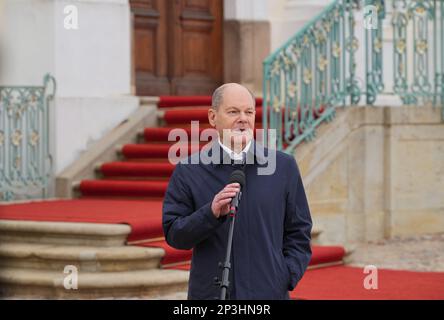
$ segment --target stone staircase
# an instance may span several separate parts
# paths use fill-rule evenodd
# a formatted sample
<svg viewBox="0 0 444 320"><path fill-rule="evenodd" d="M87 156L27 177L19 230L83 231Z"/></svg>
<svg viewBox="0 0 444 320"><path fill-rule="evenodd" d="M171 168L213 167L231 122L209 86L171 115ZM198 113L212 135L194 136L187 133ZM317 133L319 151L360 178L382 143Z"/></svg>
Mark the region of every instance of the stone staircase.
<svg viewBox="0 0 444 320"><path fill-rule="evenodd" d="M124 298L160 299L178 292L186 291L188 279L188 271L160 269L160 262L165 253L162 249L138 247L125 245L125 241L130 231L130 227L126 225L79 223L16 221L0 220L0 298L12 297L46 299L81 299ZM64 284L74 279L73 269L77 271L78 278L77 289L66 289Z"/></svg>
<svg viewBox="0 0 444 320"><path fill-rule="evenodd" d="M0 220L0 299L6 299L123 299L186 299L189 271L162 269L160 263L165 254L162 248L132 246L126 244L126 239L131 230L128 225L115 224L53 222ZM77 289L73 288L73 270L77 271ZM314 229L312 234L314 244L321 231Z"/></svg>

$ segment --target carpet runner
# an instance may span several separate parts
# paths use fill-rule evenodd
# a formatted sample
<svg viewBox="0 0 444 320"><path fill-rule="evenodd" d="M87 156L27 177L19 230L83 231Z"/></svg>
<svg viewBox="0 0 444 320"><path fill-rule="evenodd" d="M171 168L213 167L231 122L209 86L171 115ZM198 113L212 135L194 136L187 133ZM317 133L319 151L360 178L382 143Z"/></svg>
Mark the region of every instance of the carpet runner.
<svg viewBox="0 0 444 320"><path fill-rule="evenodd" d="M365 274L362 268L346 266L332 266L332 267L308 270L297 286L295 290L290 293L291 299L342 300L444 300L444 272L420 272L380 269L378 269L377 276L377 289L366 289L364 285L364 279L370 274Z"/></svg>

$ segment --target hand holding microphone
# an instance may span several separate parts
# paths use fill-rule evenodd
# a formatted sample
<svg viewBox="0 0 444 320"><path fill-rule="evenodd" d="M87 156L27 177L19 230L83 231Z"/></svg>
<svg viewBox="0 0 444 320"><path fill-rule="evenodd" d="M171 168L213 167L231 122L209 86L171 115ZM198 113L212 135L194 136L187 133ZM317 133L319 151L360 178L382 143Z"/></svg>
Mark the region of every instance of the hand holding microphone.
<svg viewBox="0 0 444 320"><path fill-rule="evenodd" d="M233 206L237 209L240 199L241 195L241 191L245 183L245 175L243 171L239 170L235 170L230 177L230 183L215 196L211 205L211 208L214 215L217 218L227 215L230 211L231 207Z"/></svg>
<svg viewBox="0 0 444 320"><path fill-rule="evenodd" d="M220 299L223 300L229 299L229 274L231 267L231 263L230 263L232 243L233 241L234 225L237 209L241 199L243 186L245 188L245 173L241 170L235 170L230 177L229 184L213 198L212 207L213 213L217 218L230 214L230 220L225 261L223 264L219 264L223 269L221 278L217 277L215 278L216 284L221 288Z"/></svg>

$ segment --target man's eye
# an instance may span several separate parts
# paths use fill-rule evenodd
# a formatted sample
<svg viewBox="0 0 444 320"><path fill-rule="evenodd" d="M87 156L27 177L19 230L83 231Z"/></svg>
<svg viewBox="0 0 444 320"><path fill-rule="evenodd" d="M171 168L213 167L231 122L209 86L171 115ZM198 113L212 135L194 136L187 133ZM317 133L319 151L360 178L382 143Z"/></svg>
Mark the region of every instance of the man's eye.
<svg viewBox="0 0 444 320"><path fill-rule="evenodd" d="M237 111L229 111L229 114L237 114Z"/></svg>

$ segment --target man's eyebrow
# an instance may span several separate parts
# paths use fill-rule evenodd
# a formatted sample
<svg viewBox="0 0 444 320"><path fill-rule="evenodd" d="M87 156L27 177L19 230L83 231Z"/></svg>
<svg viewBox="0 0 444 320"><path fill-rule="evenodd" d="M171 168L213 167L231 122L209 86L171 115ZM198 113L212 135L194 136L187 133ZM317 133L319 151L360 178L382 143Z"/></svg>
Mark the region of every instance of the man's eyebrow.
<svg viewBox="0 0 444 320"><path fill-rule="evenodd" d="M228 106L227 109L233 109L240 110L238 107L234 106ZM247 111L253 111L256 109L253 107L249 107L248 106Z"/></svg>

